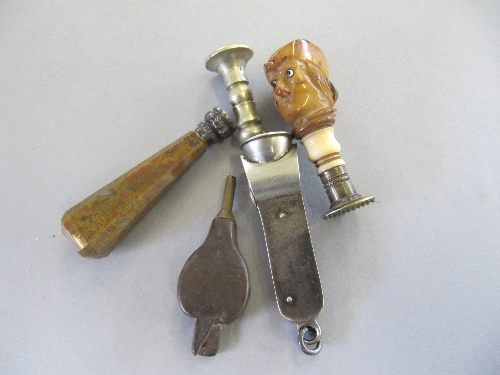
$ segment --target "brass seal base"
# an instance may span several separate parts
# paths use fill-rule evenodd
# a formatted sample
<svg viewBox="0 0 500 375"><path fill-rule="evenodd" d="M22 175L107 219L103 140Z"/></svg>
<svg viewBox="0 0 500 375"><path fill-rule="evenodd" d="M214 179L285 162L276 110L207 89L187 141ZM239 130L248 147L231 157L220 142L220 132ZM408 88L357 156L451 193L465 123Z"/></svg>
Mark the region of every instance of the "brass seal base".
<svg viewBox="0 0 500 375"><path fill-rule="evenodd" d="M357 193L351 181L347 171L344 165L339 165L325 171L319 175L322 181L328 197L331 203L330 210L321 218L326 219L337 216L361 207L375 201L375 197L373 196L363 197Z"/></svg>

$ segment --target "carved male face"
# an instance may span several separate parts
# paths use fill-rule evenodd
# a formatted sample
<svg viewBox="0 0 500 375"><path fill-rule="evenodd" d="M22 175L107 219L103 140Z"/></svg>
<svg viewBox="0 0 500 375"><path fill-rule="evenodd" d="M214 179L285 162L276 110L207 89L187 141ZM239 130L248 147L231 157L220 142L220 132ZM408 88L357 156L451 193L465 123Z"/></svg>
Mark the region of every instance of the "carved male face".
<svg viewBox="0 0 500 375"><path fill-rule="evenodd" d="M335 96L332 92L331 85L327 77L307 61L291 57L286 57L283 62L272 70L267 71L266 75L269 82L274 88L274 97L277 108L279 112L286 121L293 126L296 121L300 120L304 121L308 117L312 117L323 109L332 108L335 103Z"/></svg>
<svg viewBox="0 0 500 375"><path fill-rule="evenodd" d="M293 128L292 132L299 140L307 133L326 124L334 124L334 111L333 107L337 98L337 92L328 79L328 64L325 56L319 47L304 39L298 39L289 43L278 50L270 57L268 63L264 64L265 73L269 82L274 88L274 98L278 111Z"/></svg>

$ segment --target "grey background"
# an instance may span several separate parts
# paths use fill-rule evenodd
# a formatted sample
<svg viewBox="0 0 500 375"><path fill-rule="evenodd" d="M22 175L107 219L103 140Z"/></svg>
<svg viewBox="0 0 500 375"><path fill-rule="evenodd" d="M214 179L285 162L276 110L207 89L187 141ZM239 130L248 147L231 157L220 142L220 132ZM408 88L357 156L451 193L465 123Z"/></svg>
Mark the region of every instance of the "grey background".
<svg viewBox="0 0 500 375"><path fill-rule="evenodd" d="M499 194L500 8L499 1L383 2L221 1L50 1L2 0L0 8L0 374L253 374L257 373L414 374L500 374L500 243ZM359 193L376 195L376 203L336 219L320 220L329 203L301 145L300 162L305 202L325 296L325 307L318 319L323 331L324 349L317 357L307 357L297 347L295 326L281 317L276 307L259 218L250 198L236 139L211 148L110 256L99 261L80 258L60 230L60 219L65 210L194 127L211 107L218 105L232 113L220 76L205 70L203 61L212 51L227 44L244 43L256 52L246 68L264 126L269 130L289 129L274 108L271 91L261 66L276 49L296 38L307 38L322 48L330 64L331 78L340 93L336 130L350 174ZM249 265L252 282L252 297L244 316L223 330L219 355L213 358L194 357L190 351L194 320L182 314L176 299L176 279L186 259L202 242L219 207L225 175L231 173L239 179L234 207L240 247Z"/></svg>

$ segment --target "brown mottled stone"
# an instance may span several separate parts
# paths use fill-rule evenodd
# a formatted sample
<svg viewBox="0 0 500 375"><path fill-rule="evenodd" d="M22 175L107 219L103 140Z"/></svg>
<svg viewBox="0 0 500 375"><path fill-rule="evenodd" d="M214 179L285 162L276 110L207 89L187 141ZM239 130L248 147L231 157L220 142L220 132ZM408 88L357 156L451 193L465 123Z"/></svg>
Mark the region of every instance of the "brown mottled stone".
<svg viewBox="0 0 500 375"><path fill-rule="evenodd" d="M81 256L92 258L101 258L107 256L169 190L206 151L207 145L197 132L192 131L139 164L67 211L62 218L63 232L71 237L75 242Z"/></svg>

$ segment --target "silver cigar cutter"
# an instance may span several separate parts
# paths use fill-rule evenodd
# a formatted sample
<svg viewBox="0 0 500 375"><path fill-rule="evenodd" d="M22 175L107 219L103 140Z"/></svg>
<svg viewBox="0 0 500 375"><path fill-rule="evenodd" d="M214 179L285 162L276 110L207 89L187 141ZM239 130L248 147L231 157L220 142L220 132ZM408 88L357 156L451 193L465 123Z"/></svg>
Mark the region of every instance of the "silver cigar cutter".
<svg viewBox="0 0 500 375"><path fill-rule="evenodd" d="M218 50L209 56L206 62L206 68L211 71L218 72L223 78L236 117L242 152L241 159L249 183L251 196L258 210L263 227L277 304L281 315L297 325L299 346L306 354L314 355L320 352L322 345L321 330L316 320L323 307L323 294L306 216L300 185L300 177L296 144L292 143L293 135L288 132L265 132L258 115L245 71L246 63L253 57L253 52L249 47L242 45L231 45Z"/></svg>

